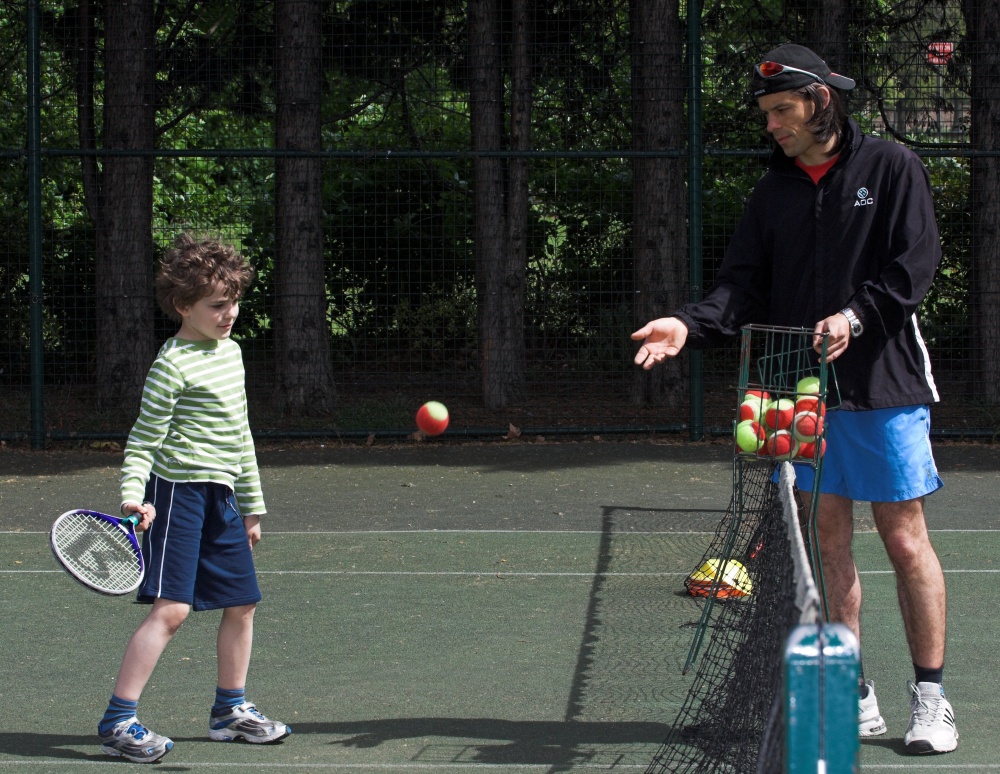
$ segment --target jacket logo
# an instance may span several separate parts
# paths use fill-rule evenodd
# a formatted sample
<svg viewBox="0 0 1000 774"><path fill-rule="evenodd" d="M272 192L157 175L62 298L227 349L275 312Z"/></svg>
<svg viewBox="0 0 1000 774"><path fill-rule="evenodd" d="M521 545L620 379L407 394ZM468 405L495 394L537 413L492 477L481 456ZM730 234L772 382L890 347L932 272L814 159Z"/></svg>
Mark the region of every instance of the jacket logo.
<svg viewBox="0 0 1000 774"><path fill-rule="evenodd" d="M854 204L855 207L874 205L874 198L869 197L869 190L865 187L861 187L857 192L857 200Z"/></svg>

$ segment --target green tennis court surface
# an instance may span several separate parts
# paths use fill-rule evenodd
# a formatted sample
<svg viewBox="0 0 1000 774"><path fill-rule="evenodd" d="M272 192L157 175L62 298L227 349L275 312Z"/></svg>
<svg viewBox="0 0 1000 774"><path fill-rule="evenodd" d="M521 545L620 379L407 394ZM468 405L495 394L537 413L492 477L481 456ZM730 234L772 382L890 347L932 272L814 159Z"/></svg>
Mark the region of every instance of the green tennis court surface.
<svg viewBox="0 0 1000 774"><path fill-rule="evenodd" d="M259 608L248 695L265 713L290 723L295 733L279 746L209 743L205 723L214 688L216 613L193 614L162 657L140 705L142 720L177 743L158 770L191 771L253 767L260 771L477 772L643 771L668 731L691 682L680 673L701 607L683 592L682 580L701 556L730 500L732 470L728 445L619 442L422 445L387 447L270 448L259 453L270 512L256 556L265 598ZM102 598L79 587L55 567L45 533L54 516L73 507L114 510L120 455L108 452L2 452L0 456L0 771L62 772L127 765L101 756L94 737L126 641L146 611L126 598ZM946 683L961 734L958 752L929 758L906 757L900 741L909 715L905 682L910 676L892 575L866 512L859 510L857 556L865 590L864 659L890 729L886 737L861 742L863 771L999 771L994 711L998 682L994 653L1000 627L991 605L1000 576L999 449L945 444L935 449L947 488L928 499L928 518L949 583L950 625Z"/></svg>

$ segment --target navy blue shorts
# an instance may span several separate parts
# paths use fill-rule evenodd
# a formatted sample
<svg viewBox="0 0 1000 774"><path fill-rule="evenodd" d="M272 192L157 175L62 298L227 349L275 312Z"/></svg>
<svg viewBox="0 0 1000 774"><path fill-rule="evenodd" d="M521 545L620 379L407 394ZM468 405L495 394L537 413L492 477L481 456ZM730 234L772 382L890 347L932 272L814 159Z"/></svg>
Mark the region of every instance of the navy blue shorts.
<svg viewBox="0 0 1000 774"><path fill-rule="evenodd" d="M146 566L146 575L138 591L138 601L150 603L158 598L187 603L195 610L209 610L255 604L261 599L248 537L232 491L228 486L215 483L174 483L153 475L147 484L145 498L156 507L156 517L151 527L143 534L142 551Z"/></svg>

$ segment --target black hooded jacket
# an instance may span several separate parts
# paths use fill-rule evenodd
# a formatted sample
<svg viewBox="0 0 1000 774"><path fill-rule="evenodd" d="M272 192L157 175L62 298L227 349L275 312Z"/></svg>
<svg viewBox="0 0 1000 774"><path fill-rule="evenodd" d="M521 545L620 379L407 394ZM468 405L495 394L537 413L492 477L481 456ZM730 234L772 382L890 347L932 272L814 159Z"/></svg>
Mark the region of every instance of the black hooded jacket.
<svg viewBox="0 0 1000 774"><path fill-rule="evenodd" d="M777 147L771 158L768 170L756 184L743 217L727 249L715 283L700 302L688 304L675 314L689 327L688 345L698 349L719 344L723 337L738 335L743 325L753 324L813 329L817 322L851 305L865 329L834 363L842 409L864 410L932 403L938 400L927 351L918 328L915 312L931 284L942 256L928 174L918 157L906 147L864 134L852 118L838 159L817 185Z"/></svg>

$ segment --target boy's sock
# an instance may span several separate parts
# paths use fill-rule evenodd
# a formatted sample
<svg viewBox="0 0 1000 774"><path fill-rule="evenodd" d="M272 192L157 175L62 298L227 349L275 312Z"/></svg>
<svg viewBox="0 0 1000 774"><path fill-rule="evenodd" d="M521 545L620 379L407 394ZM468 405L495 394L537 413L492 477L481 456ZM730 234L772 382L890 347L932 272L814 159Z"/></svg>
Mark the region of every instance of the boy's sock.
<svg viewBox="0 0 1000 774"><path fill-rule="evenodd" d="M210 713L214 718L228 713L229 711L245 702L245 688L235 689L223 689L217 687L215 702Z"/></svg>
<svg viewBox="0 0 1000 774"><path fill-rule="evenodd" d="M128 720L137 714L138 701L123 700L113 694L103 718L99 723L98 728L99 735L103 736L108 734L115 725L123 721Z"/></svg>
<svg viewBox="0 0 1000 774"><path fill-rule="evenodd" d="M914 663L915 683L926 682L939 684L943 684L943 672L944 666L934 669L922 667Z"/></svg>

